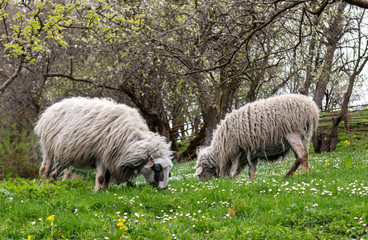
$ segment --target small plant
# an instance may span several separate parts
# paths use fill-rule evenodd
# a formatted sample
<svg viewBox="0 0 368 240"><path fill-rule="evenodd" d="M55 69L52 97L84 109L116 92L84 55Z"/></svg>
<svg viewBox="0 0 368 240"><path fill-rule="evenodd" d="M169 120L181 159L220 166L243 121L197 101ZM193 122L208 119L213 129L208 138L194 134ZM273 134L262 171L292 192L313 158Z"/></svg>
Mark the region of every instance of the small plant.
<svg viewBox="0 0 368 240"><path fill-rule="evenodd" d="M326 167L330 166L330 162L327 160L325 160L325 165Z"/></svg>
<svg viewBox="0 0 368 240"><path fill-rule="evenodd" d="M53 239L54 231L54 226L53 222L54 224L54 219L55 215L50 215L47 219L47 220L52 222L50 223L51 229L51 239Z"/></svg>

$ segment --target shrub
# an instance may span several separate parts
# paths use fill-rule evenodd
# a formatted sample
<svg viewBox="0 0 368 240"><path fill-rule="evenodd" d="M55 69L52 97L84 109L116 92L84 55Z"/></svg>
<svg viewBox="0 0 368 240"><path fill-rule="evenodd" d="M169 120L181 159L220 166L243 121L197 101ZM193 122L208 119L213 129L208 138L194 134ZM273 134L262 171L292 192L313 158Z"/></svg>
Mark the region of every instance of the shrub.
<svg viewBox="0 0 368 240"><path fill-rule="evenodd" d="M37 138L33 132L29 133L25 130L19 131L13 124L10 128L0 127L0 178L11 177L17 176L25 178L34 178L38 176L37 171L40 161L40 151L37 145Z"/></svg>

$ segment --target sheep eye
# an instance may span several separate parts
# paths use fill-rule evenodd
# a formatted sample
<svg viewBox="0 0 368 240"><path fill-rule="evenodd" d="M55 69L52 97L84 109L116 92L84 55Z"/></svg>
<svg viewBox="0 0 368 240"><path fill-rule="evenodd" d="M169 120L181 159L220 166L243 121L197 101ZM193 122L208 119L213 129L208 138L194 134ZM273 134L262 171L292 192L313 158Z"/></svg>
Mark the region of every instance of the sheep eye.
<svg viewBox="0 0 368 240"><path fill-rule="evenodd" d="M159 164L154 164L154 166L152 167L155 172L158 172L162 170L162 166Z"/></svg>

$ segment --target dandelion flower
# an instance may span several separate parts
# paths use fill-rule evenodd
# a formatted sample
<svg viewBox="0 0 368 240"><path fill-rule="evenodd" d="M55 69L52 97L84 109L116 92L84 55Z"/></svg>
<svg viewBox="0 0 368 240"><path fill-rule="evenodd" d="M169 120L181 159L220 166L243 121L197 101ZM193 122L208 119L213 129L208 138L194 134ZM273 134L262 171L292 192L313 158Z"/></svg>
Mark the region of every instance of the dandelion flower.
<svg viewBox="0 0 368 240"><path fill-rule="evenodd" d="M115 225L120 228L118 229L124 229L125 231L129 229L124 225L124 221L125 223L126 219L118 219L118 223Z"/></svg>
<svg viewBox="0 0 368 240"><path fill-rule="evenodd" d="M55 221L54 220L55 215L52 215L48 217L47 220L51 221Z"/></svg>
<svg viewBox="0 0 368 240"><path fill-rule="evenodd" d="M31 240L31 236L27 236L29 237L26 239Z"/></svg>

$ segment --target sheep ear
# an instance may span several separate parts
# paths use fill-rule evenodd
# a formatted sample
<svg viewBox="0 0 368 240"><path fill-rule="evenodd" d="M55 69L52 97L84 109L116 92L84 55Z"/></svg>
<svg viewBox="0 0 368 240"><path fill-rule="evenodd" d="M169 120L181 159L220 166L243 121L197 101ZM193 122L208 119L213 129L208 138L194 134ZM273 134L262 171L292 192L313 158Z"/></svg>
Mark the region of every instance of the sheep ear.
<svg viewBox="0 0 368 240"><path fill-rule="evenodd" d="M152 158L149 158L148 161L144 166L144 168L148 168L153 167L154 164Z"/></svg>
<svg viewBox="0 0 368 240"><path fill-rule="evenodd" d="M195 174L193 175L196 176L197 176L202 173L203 169L203 167L201 166L199 167L198 167Z"/></svg>

